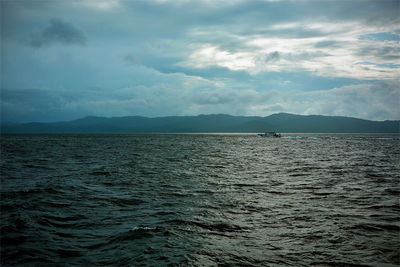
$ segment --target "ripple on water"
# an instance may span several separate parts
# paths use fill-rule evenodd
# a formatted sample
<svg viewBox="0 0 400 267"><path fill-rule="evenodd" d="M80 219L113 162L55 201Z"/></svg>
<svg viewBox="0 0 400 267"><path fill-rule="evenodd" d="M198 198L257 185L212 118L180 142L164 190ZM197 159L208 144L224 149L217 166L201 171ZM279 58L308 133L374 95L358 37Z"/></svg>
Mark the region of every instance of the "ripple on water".
<svg viewBox="0 0 400 267"><path fill-rule="evenodd" d="M117 265L128 266L137 265L276 266L398 266L400 262L399 173L400 140L398 136L340 135L302 135L292 134L280 139L264 139L249 135L9 135L1 138L1 266Z"/></svg>

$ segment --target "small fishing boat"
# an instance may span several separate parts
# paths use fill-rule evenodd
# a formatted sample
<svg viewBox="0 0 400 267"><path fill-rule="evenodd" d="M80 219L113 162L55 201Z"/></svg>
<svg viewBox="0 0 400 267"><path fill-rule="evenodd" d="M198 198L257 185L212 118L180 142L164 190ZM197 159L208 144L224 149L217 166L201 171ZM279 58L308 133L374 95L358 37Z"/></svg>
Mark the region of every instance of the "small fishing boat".
<svg viewBox="0 0 400 267"><path fill-rule="evenodd" d="M260 137L273 138L278 138L282 137L281 134L271 131L268 132L262 133L261 133L256 136Z"/></svg>

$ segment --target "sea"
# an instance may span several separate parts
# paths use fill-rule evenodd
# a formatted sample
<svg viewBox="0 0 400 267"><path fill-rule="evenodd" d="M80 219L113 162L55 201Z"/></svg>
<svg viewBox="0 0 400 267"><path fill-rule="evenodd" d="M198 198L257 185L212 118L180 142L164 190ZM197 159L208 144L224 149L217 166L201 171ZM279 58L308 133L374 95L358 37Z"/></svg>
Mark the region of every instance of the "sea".
<svg viewBox="0 0 400 267"><path fill-rule="evenodd" d="M259 138L254 134L137 134L53 135L1 135L1 266L400 266L400 135L336 134L283 134L283 138Z"/></svg>

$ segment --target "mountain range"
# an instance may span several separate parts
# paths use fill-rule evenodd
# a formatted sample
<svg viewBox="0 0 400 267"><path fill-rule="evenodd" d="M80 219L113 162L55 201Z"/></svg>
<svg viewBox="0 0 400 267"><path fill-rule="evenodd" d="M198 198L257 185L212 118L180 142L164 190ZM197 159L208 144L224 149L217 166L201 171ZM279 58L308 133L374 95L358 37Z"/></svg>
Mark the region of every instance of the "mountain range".
<svg viewBox="0 0 400 267"><path fill-rule="evenodd" d="M400 120L392 121L375 121L360 119L349 117L331 116L311 115L299 115L284 113L278 113L266 117L252 116L234 116L222 114L203 115L193 116L175 116L151 118L139 116L113 117L110 118L89 116L77 120L47 123L41 123L37 122L17 124L10 123L1 125L1 133L255 133L269 131L273 131L287 133L400 133Z"/></svg>

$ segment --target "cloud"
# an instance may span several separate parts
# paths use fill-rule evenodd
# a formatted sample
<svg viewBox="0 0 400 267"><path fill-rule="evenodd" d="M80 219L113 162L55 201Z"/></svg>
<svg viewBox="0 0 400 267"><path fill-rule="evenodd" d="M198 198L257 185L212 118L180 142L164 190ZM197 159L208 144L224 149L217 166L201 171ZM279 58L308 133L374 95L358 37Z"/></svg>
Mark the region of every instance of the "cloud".
<svg viewBox="0 0 400 267"><path fill-rule="evenodd" d="M221 113L237 115L267 115L277 111L307 114L342 115L366 118L398 118L398 87L394 85L399 76L399 63L400 45L394 38L399 35L398 1L376 1L372 0L352 1L268 1L156 0L142 1L100 0L66 1L5 1L2 5L4 15L2 31L2 85L2 104L3 116L21 121L71 119L88 115L113 116L138 115L152 116ZM11 91L20 92L13 97Z"/></svg>
<svg viewBox="0 0 400 267"><path fill-rule="evenodd" d="M138 59L135 55L131 54L127 54L129 55L124 56L124 61L129 65L134 65L139 64L139 60Z"/></svg>
<svg viewBox="0 0 400 267"><path fill-rule="evenodd" d="M66 112L65 107L69 101L74 101L71 95L60 94L59 92L54 92L49 90L33 88L28 89L16 88L8 89L10 88L2 88L1 93L1 99L0 103L1 111L1 121L23 122L40 121L53 121L63 119L72 119L78 115L79 111L77 110L70 112Z"/></svg>
<svg viewBox="0 0 400 267"><path fill-rule="evenodd" d="M261 105L254 107L255 114L261 112L278 111L282 111L308 115L318 114L323 115L331 115L355 117L376 120L382 120L389 119L396 120L400 119L400 86L395 82L390 81L388 82L378 82L366 83L355 85L345 86L328 90L324 90L308 92L295 91L288 93L278 93L276 103Z"/></svg>
<svg viewBox="0 0 400 267"><path fill-rule="evenodd" d="M190 99L193 104L204 106L209 106L208 108L213 108L210 106L222 105L227 105L232 110L239 105L243 107L246 106L250 106L256 104L263 103L269 100L273 92L258 92L254 90L250 89L236 90L238 89L229 89L224 87L219 90L215 90L215 88L206 89L206 90L197 91L192 92Z"/></svg>
<svg viewBox="0 0 400 267"><path fill-rule="evenodd" d="M80 7L80 6L84 7L89 8L100 11L106 11L114 9L120 7L120 5L121 5L119 0L79 0L77 1L71 1L71 5L75 5Z"/></svg>
<svg viewBox="0 0 400 267"><path fill-rule="evenodd" d="M365 61L373 62L379 64L389 64L396 65L399 58L400 42L363 39L359 39L360 34L382 30L382 27L365 26L358 21L337 23L332 22L312 23L294 23L278 24L267 26L267 31L282 31L295 30L301 28L307 28L311 31L318 31L320 35L312 36L281 36L277 34L250 34L231 37L224 35L226 39L232 38L236 44L234 48L224 46L225 41L221 44L216 40L208 40L208 43L195 48L187 59L179 64L188 68L199 68L222 67L234 71L246 71L254 76L264 72L291 72L306 71L322 77L343 78L348 78L364 80L390 80L398 78L398 70L394 69L390 70L379 68L363 68L357 63ZM201 36L214 35L211 29L207 35L204 31Z"/></svg>
<svg viewBox="0 0 400 267"><path fill-rule="evenodd" d="M400 58L400 43L395 41L387 41L383 43L374 41L364 41L365 45L361 46L357 54L361 57L370 59L372 61L380 63L398 63Z"/></svg>
<svg viewBox="0 0 400 267"><path fill-rule="evenodd" d="M1 112L3 121L45 121L68 120L88 115L107 116L119 116L140 115L149 116L190 115L220 113L235 115L252 115L265 116L278 112L288 112L307 115L312 114L346 116L377 120L393 119L400 119L400 86L394 82L369 82L339 87L328 90L311 91L307 92L296 90L285 92L276 90L260 91L243 87L232 88L229 82L219 82L182 74L164 74L147 69L142 75L151 77L154 82L146 85L132 85L115 89L109 88L93 87L77 91L56 91L40 89L2 89Z"/></svg>
<svg viewBox="0 0 400 267"><path fill-rule="evenodd" d="M33 89L5 90L2 93L1 105L2 119L6 121L53 121L63 119L67 120L88 115L107 116L119 116L140 115L149 116L190 115L220 113L235 115L252 115L265 116L279 112L288 112L307 115L315 114L345 116L355 117L375 120L400 119L400 86L393 82L374 82L340 87L329 90L325 90L306 92L301 91L281 92L274 90L263 92L250 89L233 89L226 85L194 77L174 74L165 79L174 79L176 83L157 83L147 86L137 85L112 90L105 88L90 88L76 92L71 91L55 92L48 90ZM186 84L185 89L177 90L176 86L182 86Z"/></svg>
<svg viewBox="0 0 400 267"><path fill-rule="evenodd" d="M74 25L57 18L52 18L48 26L38 33L31 34L28 44L33 47L40 47L52 44L57 43L68 45L74 44L83 45L86 43L86 37L84 32L74 26Z"/></svg>
<svg viewBox="0 0 400 267"><path fill-rule="evenodd" d="M223 67L236 71L237 70L245 70L254 67L253 56L251 52L235 52L225 51L216 46L209 45L205 45L193 53L190 57L187 62L183 63L184 66L199 68L203 68L212 66Z"/></svg>

